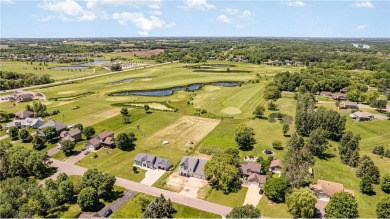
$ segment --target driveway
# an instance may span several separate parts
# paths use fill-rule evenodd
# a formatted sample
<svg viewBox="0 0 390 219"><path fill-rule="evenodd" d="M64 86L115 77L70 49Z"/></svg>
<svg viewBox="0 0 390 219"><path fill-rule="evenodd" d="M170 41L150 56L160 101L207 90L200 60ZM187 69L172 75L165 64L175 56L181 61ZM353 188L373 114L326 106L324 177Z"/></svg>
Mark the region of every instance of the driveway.
<svg viewBox="0 0 390 219"><path fill-rule="evenodd" d="M194 198L198 198L198 192L200 188L204 187L207 183L207 181L202 179L200 179L193 177L189 177L186 183L183 184L183 188L182 191L179 192L179 194L189 197Z"/></svg>
<svg viewBox="0 0 390 219"><path fill-rule="evenodd" d="M250 204L256 207L257 206L259 202L262 197L263 196L259 194L260 188L256 185L249 185L248 188L244 202L244 204L242 205Z"/></svg>
<svg viewBox="0 0 390 219"><path fill-rule="evenodd" d="M131 190L127 190L125 194L120 198L113 202L109 205L101 209L97 214L101 217L103 217L104 213L109 209L110 209L114 212L113 213L123 206L126 202L136 194L136 192Z"/></svg>
<svg viewBox="0 0 390 219"><path fill-rule="evenodd" d="M56 146L47 151L48 155L48 156L52 157L53 156L62 150L56 148L58 147Z"/></svg>
<svg viewBox="0 0 390 219"><path fill-rule="evenodd" d="M146 173L145 172L145 177L140 183L145 185L149 185L150 186L154 184L166 171L157 169L148 169Z"/></svg>
<svg viewBox="0 0 390 219"><path fill-rule="evenodd" d="M123 187L127 189L143 193L154 196L158 196L162 194L167 198L174 202L188 206L205 211L220 215L225 217L233 208L222 205L198 199L191 198L178 194L179 193L169 191L146 185L129 180L118 177L116 177L116 185ZM74 165L64 162L53 159L50 159L53 167L57 167L57 172L63 172L69 175L82 175L88 169Z"/></svg>
<svg viewBox="0 0 390 219"><path fill-rule="evenodd" d="M65 162L72 164L75 164L82 160L83 158L87 156L86 154L85 156L85 152L88 151L86 150L93 151L93 149L87 149L83 151L82 151L78 154L77 155L73 155L64 161Z"/></svg>

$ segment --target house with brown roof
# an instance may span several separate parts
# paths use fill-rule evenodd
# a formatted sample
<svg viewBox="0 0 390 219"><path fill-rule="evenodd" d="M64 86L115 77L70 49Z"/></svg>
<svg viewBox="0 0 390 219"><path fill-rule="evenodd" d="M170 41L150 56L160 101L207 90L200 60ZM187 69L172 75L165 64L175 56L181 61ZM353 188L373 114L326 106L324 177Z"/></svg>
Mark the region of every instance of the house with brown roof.
<svg viewBox="0 0 390 219"><path fill-rule="evenodd" d="M76 143L77 142L81 140L82 138L80 129L76 128L73 128L68 131L64 131L60 133L61 140L60 140L61 142L67 140L69 140Z"/></svg>
<svg viewBox="0 0 390 219"><path fill-rule="evenodd" d="M323 180L318 179L316 183L309 186L315 193L317 196L319 200L328 201L329 201L332 196L336 193L341 192L348 192L352 194L354 194L353 191L344 189L344 188L343 184L329 181Z"/></svg>
<svg viewBox="0 0 390 219"><path fill-rule="evenodd" d="M25 110L21 110L19 111L14 114L17 119L21 119L32 118L34 117L34 112Z"/></svg>
<svg viewBox="0 0 390 219"><path fill-rule="evenodd" d="M357 109L359 108L357 102L346 102L348 101L340 103L339 107L339 111L341 109Z"/></svg>
<svg viewBox="0 0 390 219"><path fill-rule="evenodd" d="M261 172L261 164L254 162L244 162L240 163L239 171L242 178L244 184L253 185L255 185L261 188L263 188L265 182L267 177L266 175L262 175Z"/></svg>
<svg viewBox="0 0 390 219"><path fill-rule="evenodd" d="M96 150L100 148L100 147L104 145L106 146L113 147L114 145L114 132L112 131L103 131L103 132L97 135L93 138L89 140L85 143L85 146Z"/></svg>
<svg viewBox="0 0 390 219"><path fill-rule="evenodd" d="M269 170L272 172L276 173L280 173L283 167L283 163L281 159L276 159L271 161Z"/></svg>
<svg viewBox="0 0 390 219"><path fill-rule="evenodd" d="M29 93L26 93L18 95L17 100L17 101L21 102L25 102L32 101L33 99L33 94Z"/></svg>
<svg viewBox="0 0 390 219"><path fill-rule="evenodd" d="M344 93L336 93L332 95L333 99L336 100L346 100L347 98L346 99L346 94Z"/></svg>
<svg viewBox="0 0 390 219"><path fill-rule="evenodd" d="M334 97L332 95L332 92L328 91L321 91L320 94L321 96L330 98Z"/></svg>

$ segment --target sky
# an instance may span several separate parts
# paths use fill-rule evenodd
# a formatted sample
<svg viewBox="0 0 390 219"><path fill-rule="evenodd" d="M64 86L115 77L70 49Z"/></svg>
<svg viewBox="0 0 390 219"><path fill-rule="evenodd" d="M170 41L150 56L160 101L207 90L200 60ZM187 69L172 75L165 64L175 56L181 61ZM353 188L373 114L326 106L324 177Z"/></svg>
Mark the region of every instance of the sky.
<svg viewBox="0 0 390 219"><path fill-rule="evenodd" d="M60 38L83 37L217 37L225 36L230 37L327 37L390 38L390 0L324 0L320 1L312 0L23 0L0 0L0 38Z"/></svg>

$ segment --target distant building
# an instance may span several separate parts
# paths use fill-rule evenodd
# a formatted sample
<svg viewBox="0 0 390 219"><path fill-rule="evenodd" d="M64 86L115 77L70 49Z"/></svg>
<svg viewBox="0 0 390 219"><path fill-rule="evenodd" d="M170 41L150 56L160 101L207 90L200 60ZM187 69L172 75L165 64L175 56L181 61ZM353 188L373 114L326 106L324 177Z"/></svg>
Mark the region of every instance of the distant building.
<svg viewBox="0 0 390 219"><path fill-rule="evenodd" d="M200 178L201 179L206 179L206 176L203 170L204 166L205 165L207 161L205 160L187 156L184 156L181 161L179 165L179 174L183 176Z"/></svg>
<svg viewBox="0 0 390 219"><path fill-rule="evenodd" d="M341 104L340 102L339 109L358 109L358 105L357 102L342 102Z"/></svg>
<svg viewBox="0 0 390 219"><path fill-rule="evenodd" d="M281 159L274 159L276 160L272 160L270 164L270 168L269 169L271 172L280 173L283 167L283 163Z"/></svg>
<svg viewBox="0 0 390 219"><path fill-rule="evenodd" d="M59 134L64 131L66 130L66 125L61 122L56 121L52 120L51 120L39 127L38 135L41 136L45 136L43 132L43 129L47 127L55 127L58 134Z"/></svg>
<svg viewBox="0 0 390 219"><path fill-rule="evenodd" d="M374 119L374 115L370 114L372 113L364 112L355 112L350 115L350 117L356 120L357 121L372 121L370 120Z"/></svg>
<svg viewBox="0 0 390 219"><path fill-rule="evenodd" d="M19 94L17 97L17 101L21 102L25 102L32 101L33 99L33 94L29 93L25 93L23 94Z"/></svg>
<svg viewBox="0 0 390 219"><path fill-rule="evenodd" d="M332 92L328 91L321 91L320 94L321 96L330 98L334 97L332 95Z"/></svg>
<svg viewBox="0 0 390 219"><path fill-rule="evenodd" d="M340 93L344 93L344 94L347 92L347 88L346 87L341 89L340 88Z"/></svg>
<svg viewBox="0 0 390 219"><path fill-rule="evenodd" d="M25 110L21 110L17 112L16 111L15 116L16 118L20 119L33 118L34 116L34 112Z"/></svg>
<svg viewBox="0 0 390 219"><path fill-rule="evenodd" d="M332 95L334 100L346 100L346 94L342 93L336 93Z"/></svg>

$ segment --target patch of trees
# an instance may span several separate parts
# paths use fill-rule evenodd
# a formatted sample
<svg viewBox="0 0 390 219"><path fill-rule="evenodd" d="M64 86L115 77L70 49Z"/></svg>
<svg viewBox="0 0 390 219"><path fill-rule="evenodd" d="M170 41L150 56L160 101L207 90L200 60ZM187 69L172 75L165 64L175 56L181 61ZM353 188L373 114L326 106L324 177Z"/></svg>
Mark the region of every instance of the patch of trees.
<svg viewBox="0 0 390 219"><path fill-rule="evenodd" d="M239 171L238 169L240 156L239 155L239 151L236 149L228 149L222 153L214 155L211 160L206 163L204 169L205 175L210 178L212 183L212 187L216 188L218 190L222 190L226 194L237 191L241 188L241 183L239 179Z"/></svg>
<svg viewBox="0 0 390 219"><path fill-rule="evenodd" d="M355 198L352 194L345 192L338 192L333 195L325 208L325 217L328 218L359 218L358 205Z"/></svg>
<svg viewBox="0 0 390 219"><path fill-rule="evenodd" d="M264 93L263 95L264 99L269 100L275 100L281 97L281 91L279 87L273 82L272 82L266 86L265 89Z"/></svg>
<svg viewBox="0 0 390 219"><path fill-rule="evenodd" d="M376 212L378 218L390 218L390 197L386 197L384 198L378 202Z"/></svg>
<svg viewBox="0 0 390 219"><path fill-rule="evenodd" d="M14 113L9 113L5 111L1 110L0 111L0 122L7 122L15 117Z"/></svg>
<svg viewBox="0 0 390 219"><path fill-rule="evenodd" d="M309 136L312 131L316 129L322 129L327 132L328 137L333 140L338 140L341 138L342 134L345 129L346 118L335 111L331 110L326 110L325 108L321 108L315 109L315 99L314 95L310 94L300 94L298 97L295 122L297 132L301 135L305 136Z"/></svg>
<svg viewBox="0 0 390 219"><path fill-rule="evenodd" d="M253 136L255 135L253 129L249 127L244 126L240 126L236 131L235 140L237 144L239 149L244 150L251 150L256 142L256 141Z"/></svg>
<svg viewBox="0 0 390 219"><path fill-rule="evenodd" d="M21 73L12 72L0 71L0 79L4 79L0 81L0 90L5 90L18 88L31 86L34 85L46 84L54 82L54 80L50 78L50 74L40 74L38 75L30 73L21 74Z"/></svg>
<svg viewBox="0 0 390 219"><path fill-rule="evenodd" d="M115 141L116 146L120 149L123 150L129 150L134 149L134 141L136 140L135 136L136 135L132 132L128 133L119 133L116 138Z"/></svg>
<svg viewBox="0 0 390 219"><path fill-rule="evenodd" d="M0 180L2 180L10 177L14 177L18 176L23 178L34 177L41 178L45 176L49 172L49 168L48 164L49 160L49 157L46 152L37 151L23 147L18 146L9 148L9 145L3 144L0 145L0 164L1 162L0 171Z"/></svg>
<svg viewBox="0 0 390 219"><path fill-rule="evenodd" d="M61 205L65 203L69 203L73 202L77 191L73 183L67 175L63 173L60 173L56 180L50 179L50 178L45 181L44 193L47 198L47 201L50 207L56 207Z"/></svg>
<svg viewBox="0 0 390 219"><path fill-rule="evenodd" d="M291 194L287 195L286 199L286 203L289 211L294 217L295 218L313 218L315 215L315 205L317 201L317 198L313 191L310 190L306 188L302 188L300 189L294 190Z"/></svg>
<svg viewBox="0 0 390 219"><path fill-rule="evenodd" d="M257 118L262 118L264 114L265 110L266 109L262 106L260 105L256 107L252 114Z"/></svg>
<svg viewBox="0 0 390 219"><path fill-rule="evenodd" d="M308 183L310 179L310 174L308 171L309 168L314 165L314 159L313 155L305 144L303 137L299 136L298 134L294 133L289 140L287 144L287 151L285 155L285 167L284 177L289 184L294 188L299 188L304 185Z"/></svg>
<svg viewBox="0 0 390 219"><path fill-rule="evenodd" d="M36 102L34 101L32 106L28 105L26 105L25 109L28 111L32 111L34 112L34 116L35 118L39 117L43 117L51 115L47 112L47 106L44 104L40 102ZM56 113L54 114L59 114L57 113Z"/></svg>
<svg viewBox="0 0 390 219"><path fill-rule="evenodd" d="M82 133L87 137L85 138L89 139L96 133L94 128L91 126L86 126L88 127L84 127L82 131Z"/></svg>
<svg viewBox="0 0 390 219"><path fill-rule="evenodd" d="M122 123L125 124L129 123L130 121L130 116L131 116L128 111L128 108L122 108L120 112L122 116Z"/></svg>
<svg viewBox="0 0 390 219"><path fill-rule="evenodd" d="M116 180L114 176L110 174L104 173L94 168L95 169L89 169L84 173L81 184L81 189L89 188L90 187L97 191L97 194L99 198L104 198L108 197L111 193Z"/></svg>
<svg viewBox="0 0 390 219"><path fill-rule="evenodd" d="M170 199L166 199L161 193L161 195L157 197L149 204L148 205L143 213L143 218L172 218L172 214L176 212Z"/></svg>
<svg viewBox="0 0 390 219"><path fill-rule="evenodd" d="M356 167L358 163L360 155L359 154L359 146L360 136L358 135L354 135L351 131L347 131L343 136L341 139L339 146L339 153L342 163L346 164L352 167Z"/></svg>
<svg viewBox="0 0 390 219"><path fill-rule="evenodd" d="M110 69L112 70L110 71L122 71L122 67L121 64L116 64L112 65Z"/></svg>
<svg viewBox="0 0 390 219"><path fill-rule="evenodd" d="M69 157L70 156L73 154L74 146L75 148L76 143L72 142L74 141L68 140L63 140L65 141L61 142L61 148L65 156Z"/></svg>
<svg viewBox="0 0 390 219"><path fill-rule="evenodd" d="M379 184L380 180L380 175L379 168L376 166L375 165L371 158L366 155L364 155L359 161L359 163L357 167L356 172L357 177L362 178L367 177L370 181L371 183L375 184Z"/></svg>
<svg viewBox="0 0 390 219"><path fill-rule="evenodd" d="M226 214L226 218L260 218L261 216L260 210L252 205L250 204L246 204L246 205L234 207L231 212L227 215Z"/></svg>
<svg viewBox="0 0 390 219"><path fill-rule="evenodd" d="M265 194L269 200L271 200L278 203L284 202L285 198L285 194L287 193L288 186L287 188L287 182L282 178L270 178L265 182L264 189Z"/></svg>

